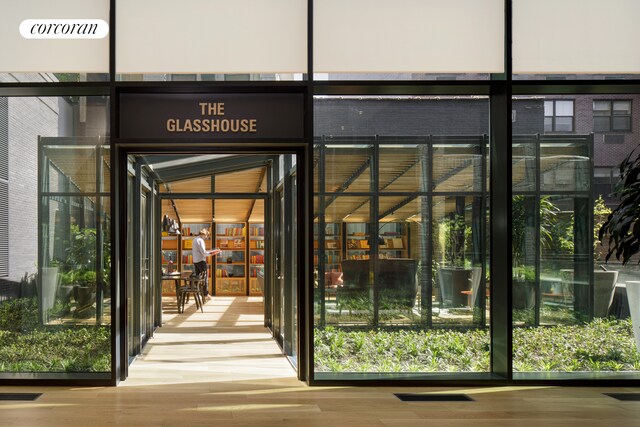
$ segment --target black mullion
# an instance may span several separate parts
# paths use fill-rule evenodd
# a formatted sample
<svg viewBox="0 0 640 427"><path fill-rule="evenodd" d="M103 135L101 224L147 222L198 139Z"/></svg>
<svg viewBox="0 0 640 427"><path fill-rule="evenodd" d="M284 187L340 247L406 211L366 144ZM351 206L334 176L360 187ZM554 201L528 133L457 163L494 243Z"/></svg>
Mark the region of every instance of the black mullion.
<svg viewBox="0 0 640 427"><path fill-rule="evenodd" d="M540 287L541 253L541 244L540 240L541 236L540 227L540 223L541 189L541 141L540 134L536 134L535 155L535 190L536 196L534 200L534 224L536 225L535 230L535 247L534 262L535 280L534 287L535 295L534 318L534 324L536 327L540 325L540 316L541 300Z"/></svg>
<svg viewBox="0 0 640 427"><path fill-rule="evenodd" d="M370 242L370 268L373 273L373 306L373 318L372 323L374 327L379 326L380 286L378 278L379 266L379 253L380 251L377 237L380 229L379 220L379 151L379 145L377 140L373 145L370 155L372 159L370 171L371 173L370 190L373 197L370 197L370 217L373 225L373 229L369 236Z"/></svg>

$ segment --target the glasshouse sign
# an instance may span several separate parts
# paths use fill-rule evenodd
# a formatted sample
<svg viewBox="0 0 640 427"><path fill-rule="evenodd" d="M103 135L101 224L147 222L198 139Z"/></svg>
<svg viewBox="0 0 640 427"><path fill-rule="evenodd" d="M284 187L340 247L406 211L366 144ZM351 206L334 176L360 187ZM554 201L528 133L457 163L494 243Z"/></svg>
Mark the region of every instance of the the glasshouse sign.
<svg viewBox="0 0 640 427"><path fill-rule="evenodd" d="M303 137L303 113L304 99L302 94L136 94L125 93L120 95L120 138L193 138L214 140L221 139L253 139L276 138L286 139Z"/></svg>

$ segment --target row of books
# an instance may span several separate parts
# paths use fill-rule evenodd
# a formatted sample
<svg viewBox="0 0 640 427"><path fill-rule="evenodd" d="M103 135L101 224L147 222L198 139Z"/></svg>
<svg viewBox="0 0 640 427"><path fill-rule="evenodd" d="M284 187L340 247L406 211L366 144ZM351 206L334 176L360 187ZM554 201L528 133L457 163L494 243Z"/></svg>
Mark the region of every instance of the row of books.
<svg viewBox="0 0 640 427"><path fill-rule="evenodd" d="M264 227L250 227L250 235L253 236L264 236Z"/></svg>
<svg viewBox="0 0 640 427"><path fill-rule="evenodd" d="M262 240L254 240L250 241L250 248L253 249L264 249L265 247L265 242Z"/></svg>
<svg viewBox="0 0 640 427"><path fill-rule="evenodd" d="M220 231L218 231L218 235L232 236L243 236L245 235L245 231L244 227L230 227L228 228L222 229L223 233L220 233Z"/></svg>
<svg viewBox="0 0 640 427"><path fill-rule="evenodd" d="M218 248L222 249L231 247L234 248L244 248L244 239L235 239L231 240L219 239L217 244Z"/></svg>
<svg viewBox="0 0 640 427"><path fill-rule="evenodd" d="M240 278L245 277L242 275L234 274L232 271L230 274L230 272L224 269L216 269L216 277L220 278L229 277L233 277Z"/></svg>
<svg viewBox="0 0 640 427"><path fill-rule="evenodd" d="M250 277L257 277L257 273L260 271L262 271L262 268L260 267L255 267L250 269Z"/></svg>
<svg viewBox="0 0 640 427"><path fill-rule="evenodd" d="M250 263L255 264L263 264L264 262L264 255L254 255L250 257Z"/></svg>
<svg viewBox="0 0 640 427"><path fill-rule="evenodd" d="M341 262L341 258L340 256L332 255L325 255L324 258L324 263L333 264L337 264ZM319 259L317 255L314 255L314 264L318 265L318 259Z"/></svg>
<svg viewBox="0 0 640 427"><path fill-rule="evenodd" d="M369 249L369 244L368 240L364 239L351 239L347 240L347 248L350 249Z"/></svg>

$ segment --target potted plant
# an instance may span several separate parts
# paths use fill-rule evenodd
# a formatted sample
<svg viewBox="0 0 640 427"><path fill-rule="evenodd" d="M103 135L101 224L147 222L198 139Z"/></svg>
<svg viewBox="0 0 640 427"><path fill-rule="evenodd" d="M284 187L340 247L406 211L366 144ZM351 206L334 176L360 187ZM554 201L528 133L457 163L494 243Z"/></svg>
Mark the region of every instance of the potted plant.
<svg viewBox="0 0 640 427"><path fill-rule="evenodd" d="M512 265L513 269L512 280L513 285L512 294L513 309L531 309L535 306L536 288L536 270L534 253L527 252L527 243L536 239L535 228L533 222L534 199L519 195L513 197L512 206ZM546 197L542 197L539 202L539 212L540 224L539 228L541 245L545 248L550 248L553 240L553 231L557 221L558 208Z"/></svg>
<svg viewBox="0 0 640 427"><path fill-rule="evenodd" d="M443 241L443 247L444 262L438 271L438 275L442 299L443 303L456 307L468 305L468 300L467 296L461 292L471 291L472 286L472 269L466 267L465 252L466 247L471 241L471 229L467 224L463 215L459 214L453 214L440 221L439 228Z"/></svg>
<svg viewBox="0 0 640 427"><path fill-rule="evenodd" d="M636 147L620 165L620 182L613 195L619 199L619 204L609 215L599 231L598 237L602 242L606 235L608 246L605 262L613 255L625 265L632 257L640 252L640 156L636 152ZM632 320L633 330L637 348L640 352L640 281L626 281L626 288Z"/></svg>
<svg viewBox="0 0 640 427"><path fill-rule="evenodd" d="M611 305L613 300L618 275L618 271L608 270L602 265L594 270L594 317L607 317ZM602 197L603 196L599 196L594 205L594 263L601 258L600 249L602 243L599 237L599 231L609 215L613 212L607 207Z"/></svg>
<svg viewBox="0 0 640 427"><path fill-rule="evenodd" d="M81 228L74 224L71 227L70 239L66 252L66 272L65 270L66 281L73 286L73 296L76 303L76 308L74 312L74 316L83 318L92 316L94 314L93 303L95 302L97 285L96 264L96 228Z"/></svg>

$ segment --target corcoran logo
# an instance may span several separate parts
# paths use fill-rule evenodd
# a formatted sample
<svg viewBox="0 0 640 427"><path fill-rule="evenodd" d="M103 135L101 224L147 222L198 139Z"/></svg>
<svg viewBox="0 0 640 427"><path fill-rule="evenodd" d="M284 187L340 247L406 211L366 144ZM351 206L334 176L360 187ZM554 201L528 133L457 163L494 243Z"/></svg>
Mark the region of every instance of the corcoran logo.
<svg viewBox="0 0 640 427"><path fill-rule="evenodd" d="M101 39L107 36L109 32L109 26L104 20L96 19L28 19L21 22L19 29L20 33L24 38L31 39Z"/></svg>

